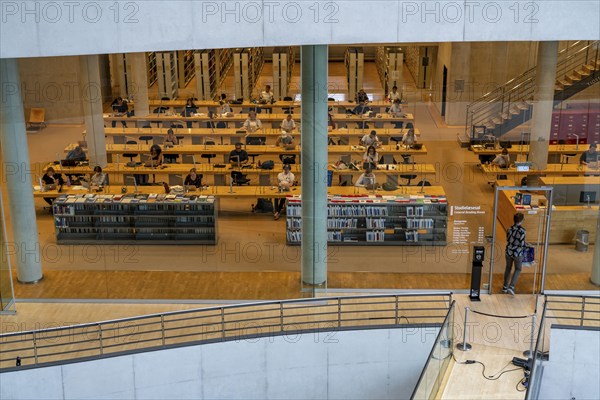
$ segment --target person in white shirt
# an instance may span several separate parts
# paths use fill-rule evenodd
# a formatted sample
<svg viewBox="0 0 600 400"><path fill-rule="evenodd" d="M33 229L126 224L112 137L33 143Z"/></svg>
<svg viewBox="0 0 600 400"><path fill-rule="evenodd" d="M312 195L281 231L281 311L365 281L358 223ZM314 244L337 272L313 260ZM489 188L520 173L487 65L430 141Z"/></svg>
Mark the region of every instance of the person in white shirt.
<svg viewBox="0 0 600 400"><path fill-rule="evenodd" d="M223 100L222 100L219 102L220 106L220 114L223 115L228 114L226 113L231 113L233 112L232 109L227 101Z"/></svg>
<svg viewBox="0 0 600 400"><path fill-rule="evenodd" d="M243 127L247 132L248 133L252 133L257 131L258 130L262 129L262 124L260 120L256 118L256 112L252 111L248 114L248 119L244 122Z"/></svg>
<svg viewBox="0 0 600 400"><path fill-rule="evenodd" d="M293 137L288 132L284 131L282 131L280 136L277 138L276 142L276 146L284 146L284 147L293 143Z"/></svg>
<svg viewBox="0 0 600 400"><path fill-rule="evenodd" d="M281 191L289 191L292 186L294 185L295 177L293 173L291 173L291 166L288 164L284 164L283 168L283 172L279 173L277 178L278 180L278 186ZM286 198L276 198L275 201L274 219L278 220L281 212L285 204Z"/></svg>
<svg viewBox="0 0 600 400"><path fill-rule="evenodd" d="M380 147L380 141L376 134L376 130L372 130L369 135L364 135L362 139L361 140L361 144L364 146L373 146L376 148Z"/></svg>
<svg viewBox="0 0 600 400"><path fill-rule="evenodd" d="M499 154L492 160L492 164L496 165L500 168L507 168L510 164L510 160L508 150L505 148L503 148L501 154Z"/></svg>
<svg viewBox="0 0 600 400"><path fill-rule="evenodd" d="M400 99L396 99L398 100L395 100L389 109L388 112L392 117L398 117L402 116L401 102Z"/></svg>
<svg viewBox="0 0 600 400"><path fill-rule="evenodd" d="M95 166L94 169L94 173L91 177L88 182L84 182L82 186L93 189L98 189L104 186L104 185L106 181L106 176L107 175L102 172L102 168L99 166Z"/></svg>
<svg viewBox="0 0 600 400"><path fill-rule="evenodd" d="M371 168L367 168L364 173L360 175L359 179L356 181L355 185L356 187L360 187L375 186L376 184L376 177Z"/></svg>
<svg viewBox="0 0 600 400"><path fill-rule="evenodd" d="M281 129L287 133L291 133L296 129L296 125L294 120L292 119L292 115L288 114L281 124Z"/></svg>
<svg viewBox="0 0 600 400"><path fill-rule="evenodd" d="M410 147L415 144L417 140L416 139L415 133L413 128L411 128L405 133L404 134L402 139L402 143L406 146Z"/></svg>
<svg viewBox="0 0 600 400"><path fill-rule="evenodd" d="M393 86L392 91L389 93L388 98L388 102L389 100L392 104L393 103L397 100L401 100L402 95L397 90L397 86Z"/></svg>
<svg viewBox="0 0 600 400"><path fill-rule="evenodd" d="M270 85L266 85L265 90L261 92L260 96L259 101L262 104L268 104L272 103L274 95L272 91L271 93L271 89Z"/></svg>

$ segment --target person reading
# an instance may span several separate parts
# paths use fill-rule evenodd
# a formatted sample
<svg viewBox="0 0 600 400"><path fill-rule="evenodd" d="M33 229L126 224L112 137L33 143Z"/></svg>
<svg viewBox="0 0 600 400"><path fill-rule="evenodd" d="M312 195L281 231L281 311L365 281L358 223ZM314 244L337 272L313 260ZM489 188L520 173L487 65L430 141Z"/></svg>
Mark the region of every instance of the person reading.
<svg viewBox="0 0 600 400"><path fill-rule="evenodd" d="M286 132L288 133L292 133L295 129L296 131L296 124L294 120L293 119L291 114L288 114L281 124L281 130Z"/></svg>
<svg viewBox="0 0 600 400"><path fill-rule="evenodd" d="M235 143L235 149L230 152L229 159L229 163L234 167L240 167L245 164L247 164L249 160L248 153L242 149L242 143Z"/></svg>
<svg viewBox="0 0 600 400"><path fill-rule="evenodd" d="M375 130L372 130L368 135L364 135L361 139L361 145L366 146L373 146L376 148L380 147L381 143L379 139Z"/></svg>
<svg viewBox="0 0 600 400"><path fill-rule="evenodd" d="M595 143L592 143L587 151L583 153L582 154L580 158L580 164L583 165L593 167L597 167L598 163L598 159L597 146Z"/></svg>
<svg viewBox="0 0 600 400"><path fill-rule="evenodd" d="M247 133L253 133L261 129L262 129L262 125L261 120L257 119L256 112L252 111L248 114L248 117L244 123L243 126Z"/></svg>
<svg viewBox="0 0 600 400"><path fill-rule="evenodd" d="M361 174L357 181L356 180L355 186L358 187L374 188L376 185L376 177L371 168L366 168L365 173Z"/></svg>
<svg viewBox="0 0 600 400"><path fill-rule="evenodd" d="M292 186L294 185L295 177L293 173L291 173L291 166L288 164L284 164L282 172L278 174L278 186L280 191L289 191ZM286 198L275 198L274 220L278 220L281 212L285 204Z"/></svg>
<svg viewBox="0 0 600 400"><path fill-rule="evenodd" d="M198 188L202 186L202 181L203 175L201 174L197 174L196 168L191 168L187 176L185 177L184 184L185 187L191 187Z"/></svg>

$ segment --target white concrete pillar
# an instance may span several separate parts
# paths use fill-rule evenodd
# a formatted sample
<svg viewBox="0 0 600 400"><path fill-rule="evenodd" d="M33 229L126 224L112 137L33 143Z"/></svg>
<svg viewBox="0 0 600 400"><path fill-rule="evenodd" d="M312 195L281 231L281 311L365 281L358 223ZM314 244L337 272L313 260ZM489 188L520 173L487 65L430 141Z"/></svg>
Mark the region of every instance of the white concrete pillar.
<svg viewBox="0 0 600 400"><path fill-rule="evenodd" d="M131 58L131 64L133 76L133 86L135 89L134 94L135 116L140 117L147 116L150 112L148 93L147 62L145 53L134 53L129 55Z"/></svg>
<svg viewBox="0 0 600 400"><path fill-rule="evenodd" d="M302 216L302 281L309 285L322 285L326 283L327 273L327 163L328 140L327 133L328 113L327 92L328 76L328 47L325 45L301 46L301 91L302 95L301 120L301 150Z"/></svg>
<svg viewBox="0 0 600 400"><path fill-rule="evenodd" d="M107 161L106 144L104 127L100 72L99 67L99 55L90 55L88 56L80 56L80 71L82 87L84 91L81 96L83 104L83 110L86 129L86 137L88 153L87 156L92 167L98 165L103 168L107 166Z"/></svg>
<svg viewBox="0 0 600 400"><path fill-rule="evenodd" d="M32 182L25 123L18 64L16 59L0 59L0 85L2 94L0 104L0 139L6 191L8 195L8 210L10 214L14 249L17 253L14 258L18 281L25 283L35 283L43 278L40 251L39 239L32 190Z"/></svg>
<svg viewBox="0 0 600 400"><path fill-rule="evenodd" d="M533 110L531 122L531 138L529 159L533 164L535 169L545 169L547 166L549 143L551 127L557 65L558 51L558 41L539 42L538 58L536 68L535 85L533 103Z"/></svg>

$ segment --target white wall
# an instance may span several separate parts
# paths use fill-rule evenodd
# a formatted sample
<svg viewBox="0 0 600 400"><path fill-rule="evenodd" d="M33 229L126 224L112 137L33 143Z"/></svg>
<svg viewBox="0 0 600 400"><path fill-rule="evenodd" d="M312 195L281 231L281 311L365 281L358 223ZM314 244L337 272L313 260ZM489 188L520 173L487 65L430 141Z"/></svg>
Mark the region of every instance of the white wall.
<svg viewBox="0 0 600 400"><path fill-rule="evenodd" d="M12 372L0 374L0 398L5 399L161 399L171 398L218 399L395 399L410 397L439 330L438 328L406 328L339 332L331 333L324 332L285 337L280 336L179 348L124 356L73 364Z"/></svg>
<svg viewBox="0 0 600 400"><path fill-rule="evenodd" d="M172 50L230 47L259 47L287 45L458 41L523 40L554 40L597 39L600 35L600 3L596 0L555 1L551 0L523 1L447 1L425 2L393 0L364 1L342 0L331 2L244 0L232 2L184 0L178 1L157 1L149 0L105 2L45 2L29 1L0 1L0 57L9 58Z"/></svg>
<svg viewBox="0 0 600 400"><path fill-rule="evenodd" d="M543 364L543 372L538 399L600 399L600 330L585 330L552 328L550 334L549 361Z"/></svg>

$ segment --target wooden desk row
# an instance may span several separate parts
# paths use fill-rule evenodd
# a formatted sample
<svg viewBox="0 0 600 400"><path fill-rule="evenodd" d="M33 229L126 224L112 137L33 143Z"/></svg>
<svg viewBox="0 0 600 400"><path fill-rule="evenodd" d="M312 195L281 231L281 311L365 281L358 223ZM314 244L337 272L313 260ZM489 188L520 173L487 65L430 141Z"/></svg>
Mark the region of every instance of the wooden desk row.
<svg viewBox="0 0 600 400"><path fill-rule="evenodd" d="M238 133L238 129L232 128L222 128L218 129L204 128L173 128L174 134L185 139L192 137L207 138L205 137L215 138L220 137L222 142L223 137L237 137L242 139L245 137L259 137L276 138L281 135L281 129L266 128L254 133L244 134ZM406 129L385 129L380 128L376 129L337 129L326 133L330 139L341 138L348 138L353 137L359 139L368 134L373 130L377 133L378 137L382 138L397 137L401 138L408 130ZM105 128L105 136L113 137L131 137L131 139L136 140L141 136L148 136L159 137L166 136L167 132L170 128L128 128L122 127L108 128ZM419 129L415 127L414 132L418 138L421 134ZM300 136L299 129L292 133L295 138Z"/></svg>
<svg viewBox="0 0 600 400"><path fill-rule="evenodd" d="M212 186L202 189L198 189L188 193L199 195L209 195L221 198L283 198L292 195L297 195L301 194L301 187L294 187L288 192L280 192L276 187L270 186L235 186L231 188L228 186ZM368 190L363 187L352 187L333 186L328 188L328 195L347 195L345 196L362 195L395 195L400 196L405 195L412 196L423 194L441 196L445 196L444 189L440 186L427 186L423 187L409 186L401 187L394 191L374 190ZM76 190L72 188L64 188L60 193L55 190L43 192L34 189L34 198L55 198L65 194L84 194L90 192L87 190ZM159 186L138 186L137 190L139 194L164 193L164 189ZM122 194L121 186L108 186L98 193L105 194ZM136 188L133 186L126 186L126 193L131 195L136 193Z"/></svg>
<svg viewBox="0 0 600 400"><path fill-rule="evenodd" d="M184 117L177 115L169 115L162 113L160 114L150 114L146 116L134 116L130 117L122 116L116 116L109 114L104 115L104 122L130 122L132 123L169 122L173 123L178 122L196 122L201 123L212 122L216 124L220 122L244 123L249 116L246 114L234 114L230 117L220 116L209 118L208 115L203 115ZM412 114L408 114L404 117L394 117L387 114L380 114L375 117L366 117L361 115L345 114L332 114L333 121L338 122L348 122L383 123L387 122L391 123L398 122L414 122L414 118ZM256 118L263 123L280 123L286 118L287 114L261 114ZM296 117L296 123L300 122L299 117Z"/></svg>
<svg viewBox="0 0 600 400"><path fill-rule="evenodd" d="M549 154L575 154L579 155L588 150L590 146L587 144L582 144L578 145L549 145ZM497 155L502 152L502 148L492 149L488 149L478 145L472 145L470 148L473 153L477 155ZM509 154L528 154L530 150L530 145L514 145L508 149Z"/></svg>
<svg viewBox="0 0 600 400"><path fill-rule="evenodd" d="M167 155L196 154L222 154L227 155L234 149L234 145L177 145L169 148L162 148L162 153ZM272 145L248 145L243 147L249 154L266 155L277 157L281 154L298 155L302 154L300 146L296 146L291 151L278 146ZM150 154L150 145L142 144L107 144L106 147L107 154L119 155L128 154ZM404 154L411 155L427 155L427 150L424 145L419 150L407 148L401 145L398 146L394 145L384 145L377 149L380 155L389 154L400 155ZM365 146L342 145L332 145L328 147L328 154L335 155L353 154L362 156L366 150ZM77 144L71 144L64 149L66 153L72 150Z"/></svg>
<svg viewBox="0 0 600 400"><path fill-rule="evenodd" d="M540 170L531 169L528 171L517 171L516 167L504 168L499 168L493 165L481 165L483 173L495 176L500 175L505 175L509 177L521 177L531 175L559 175L557 176L566 175L600 175L600 169L594 169L586 166L575 164L548 164L546 169Z"/></svg>
<svg viewBox="0 0 600 400"><path fill-rule="evenodd" d="M233 108L253 108L257 107L263 109L277 109L281 108L292 109L298 109L302 106L300 101L277 101L272 104L257 104L246 100L241 104L236 104L228 103ZM183 108L187 103L187 99L164 100L152 99L149 102L150 107L162 107ZM218 101L206 100L197 100L193 103L199 108L212 108L217 109L221 106ZM352 101L329 101L328 106L332 107L349 108L353 108L357 106L357 103ZM369 102L367 105L373 109L379 109L391 106L390 101L383 101L382 100ZM135 102L129 102L128 106L134 106ZM406 102L402 103L405 107Z"/></svg>

